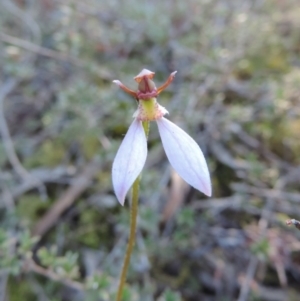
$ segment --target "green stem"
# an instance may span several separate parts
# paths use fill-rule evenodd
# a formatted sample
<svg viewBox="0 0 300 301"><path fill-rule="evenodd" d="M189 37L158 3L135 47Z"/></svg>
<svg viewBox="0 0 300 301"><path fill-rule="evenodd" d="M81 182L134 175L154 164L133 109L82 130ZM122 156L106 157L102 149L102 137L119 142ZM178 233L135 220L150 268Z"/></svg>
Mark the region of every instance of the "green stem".
<svg viewBox="0 0 300 301"><path fill-rule="evenodd" d="M130 225L130 231L129 238L125 255L122 269L120 277L120 280L118 288L116 301L121 301L122 299L122 294L126 279L126 276L128 269L133 248L135 242L136 228L137 223L138 205L139 191L139 187L141 176L140 174L135 181L132 187L132 200L131 204ZM149 122L145 121L147 122L143 122L143 126L145 133L145 134L148 139L149 129Z"/></svg>

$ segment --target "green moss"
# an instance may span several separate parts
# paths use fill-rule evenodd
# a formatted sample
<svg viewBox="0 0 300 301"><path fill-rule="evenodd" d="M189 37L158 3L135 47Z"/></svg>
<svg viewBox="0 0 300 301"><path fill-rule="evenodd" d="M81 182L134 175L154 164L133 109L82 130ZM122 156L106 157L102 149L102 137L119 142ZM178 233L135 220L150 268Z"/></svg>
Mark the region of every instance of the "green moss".
<svg viewBox="0 0 300 301"><path fill-rule="evenodd" d="M80 216L80 221L79 223L76 237L78 241L88 247L92 248L97 249L101 246L107 246L107 243L110 242L111 235L109 225L107 222L105 224L104 222L107 216L91 208L83 210Z"/></svg>
<svg viewBox="0 0 300 301"><path fill-rule="evenodd" d="M61 164L66 152L66 147L61 140L62 139L56 139L52 140L48 140L44 141L34 155L33 155L25 159L24 165L28 168L41 167L39 166L53 167Z"/></svg>
<svg viewBox="0 0 300 301"><path fill-rule="evenodd" d="M8 283L9 300L12 301L28 300L33 301L38 301L37 297L32 290L31 285L29 285L26 279L21 280L14 277L10 277Z"/></svg>
<svg viewBox="0 0 300 301"><path fill-rule="evenodd" d="M18 217L23 219L29 226L33 225L36 220L43 214L45 213L47 209L51 206L52 202L48 200L49 201L42 201L38 195L31 194L29 195L22 195L18 201L16 209L16 213Z"/></svg>
<svg viewBox="0 0 300 301"><path fill-rule="evenodd" d="M95 133L91 132L89 133L88 133L81 138L81 143L84 156L88 159L91 159L98 153L101 146L100 144L98 135L95 135Z"/></svg>

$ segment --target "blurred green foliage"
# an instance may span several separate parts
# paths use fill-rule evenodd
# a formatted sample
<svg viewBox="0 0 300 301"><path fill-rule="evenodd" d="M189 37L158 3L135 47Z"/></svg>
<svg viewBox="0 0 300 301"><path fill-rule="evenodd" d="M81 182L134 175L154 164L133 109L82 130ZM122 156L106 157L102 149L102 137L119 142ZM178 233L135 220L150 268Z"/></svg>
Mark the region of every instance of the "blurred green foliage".
<svg viewBox="0 0 300 301"><path fill-rule="evenodd" d="M300 238L298 233L280 226L286 218L300 218L298 206L300 149L299 96L300 13L298 0L284 1L224 1L220 0L156 1L46 1L5 0L0 3L1 85L11 78L19 83L3 102L3 111L17 156L29 175L40 179L45 187L45 192L33 185L27 175L18 171L7 150L7 140L0 141L0 187L1 191L0 214L0 259L1 283L7 284L6 293L8 300L95 301L114 300L128 233L129 215L129 202L123 207L119 206L113 194L110 178L112 161L132 119L137 102L111 84L112 80L119 79L133 89L137 88L133 78L143 67L155 71L157 85L163 82L171 71L179 70L174 82L158 99L169 110L171 119L189 132L199 143L208 160L212 176L214 196L211 202L192 189L182 196L182 203L168 220L161 219L167 205L173 202L169 193L172 182L155 124L150 127L149 154L142 180L137 239L123 299L151 301L236 300L250 258L257 257L263 271L253 280L261 289L270 283L290 300L299 294L299 253L290 251ZM83 170L95 157L102 165L82 194L74 199L45 234L38 238L31 234ZM251 286L250 300L275 301L263 290L256 290ZM278 263L287 277L287 284L278 278ZM277 240L270 238L275 228ZM268 224L264 230L260 224ZM35 269L34 263L42 270Z"/></svg>

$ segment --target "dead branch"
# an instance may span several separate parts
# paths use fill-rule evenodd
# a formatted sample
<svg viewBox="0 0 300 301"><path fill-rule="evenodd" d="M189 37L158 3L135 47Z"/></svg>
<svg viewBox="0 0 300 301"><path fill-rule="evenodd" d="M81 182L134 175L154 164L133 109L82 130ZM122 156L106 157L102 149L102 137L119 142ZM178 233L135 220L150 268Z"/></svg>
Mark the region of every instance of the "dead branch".
<svg viewBox="0 0 300 301"><path fill-rule="evenodd" d="M299 203L300 201L300 195L299 193L295 193L287 192L277 189L266 189L239 183L235 183L231 185L232 189L237 192L253 194L257 196L268 198L272 198L278 200L288 200L292 202Z"/></svg>
<svg viewBox="0 0 300 301"><path fill-rule="evenodd" d="M100 163L96 160L92 160L85 168L81 174L75 178L73 183L60 198L56 201L52 207L36 224L32 232L34 236L35 235L42 236L54 226L61 215L66 209L72 205L75 201L89 186L91 181L98 171L100 167Z"/></svg>
<svg viewBox="0 0 300 301"><path fill-rule="evenodd" d="M0 88L0 132L2 137L3 145L9 161L17 175L25 182L30 182L35 187L39 188L42 196L46 197L46 190L43 184L40 180L33 176L24 168L19 159L16 153L5 118L4 113L4 101L8 94L10 94L18 84L18 81L14 79L11 79L6 82Z"/></svg>
<svg viewBox="0 0 300 301"><path fill-rule="evenodd" d="M66 54L61 53L57 51L43 47L25 40L20 39L3 33L0 33L0 38L3 42L16 46L43 56L58 60L64 61L68 61L74 64L78 65L82 65L82 62L81 62L77 59L76 58Z"/></svg>
<svg viewBox="0 0 300 301"><path fill-rule="evenodd" d="M24 270L26 271L30 271L48 278L54 281L59 282L67 286L77 290L84 290L84 285L81 283L77 281L63 277L57 274L53 271L49 269L46 269L36 264L33 260L29 259L25 262L24 266Z"/></svg>

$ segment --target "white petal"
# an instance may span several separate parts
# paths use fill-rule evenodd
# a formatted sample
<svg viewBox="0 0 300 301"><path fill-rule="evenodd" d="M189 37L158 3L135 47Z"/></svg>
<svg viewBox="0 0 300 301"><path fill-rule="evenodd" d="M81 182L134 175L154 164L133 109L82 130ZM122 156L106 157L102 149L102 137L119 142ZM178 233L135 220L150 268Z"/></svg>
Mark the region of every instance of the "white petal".
<svg viewBox="0 0 300 301"><path fill-rule="evenodd" d="M134 182L141 172L144 166L146 160L147 154L147 142L143 127L142 122L135 119L129 128L122 142L114 160L112 168L112 180L115 193L119 202L124 205L125 198L128 191L131 187Z"/></svg>
<svg viewBox="0 0 300 301"><path fill-rule="evenodd" d="M157 120L157 122L159 131L166 154L172 166L183 179L192 186L208 196L211 196L211 184L210 177L206 161L200 148L196 142L185 132L175 124L164 118Z"/></svg>

